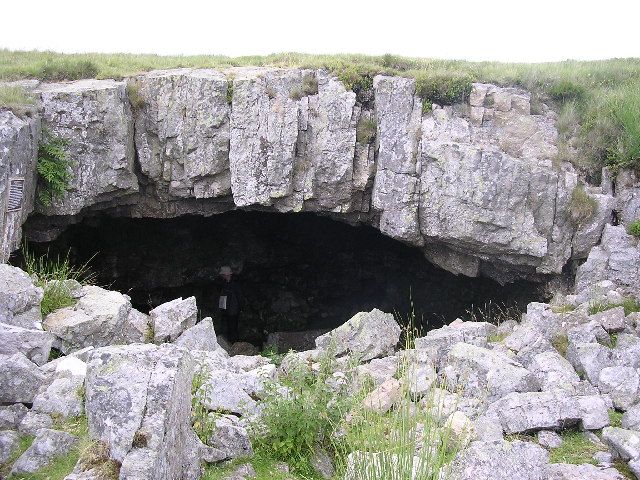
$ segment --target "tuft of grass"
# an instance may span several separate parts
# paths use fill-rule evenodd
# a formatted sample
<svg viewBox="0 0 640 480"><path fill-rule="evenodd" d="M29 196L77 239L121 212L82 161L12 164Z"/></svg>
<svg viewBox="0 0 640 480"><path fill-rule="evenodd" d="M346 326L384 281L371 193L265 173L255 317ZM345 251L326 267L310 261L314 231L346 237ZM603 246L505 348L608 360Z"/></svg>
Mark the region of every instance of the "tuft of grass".
<svg viewBox="0 0 640 480"><path fill-rule="evenodd" d="M207 444L216 426L215 421L215 415L210 414L208 408L204 406L203 402L205 393L202 388L208 376L208 371L203 367L194 374L192 381L192 397L191 420L194 431L198 437L203 443Z"/></svg>
<svg viewBox="0 0 640 480"><path fill-rule="evenodd" d="M72 266L68 254L64 257L49 258L45 255L37 257L29 251L25 243L22 250L22 254L24 261L24 269L31 277L35 279L34 283L45 291L41 304L41 312L43 317L56 310L76 304L65 281L69 280L76 281L83 285L94 283L95 277L94 273L89 269L88 262L78 267Z"/></svg>
<svg viewBox="0 0 640 480"><path fill-rule="evenodd" d="M640 238L640 219L636 219L628 225L627 230L628 233L633 236L637 238Z"/></svg>
<svg viewBox="0 0 640 480"><path fill-rule="evenodd" d="M228 105L232 105L233 95L233 76L228 76L227 79L226 100Z"/></svg>
<svg viewBox="0 0 640 480"><path fill-rule="evenodd" d="M577 101L583 100L586 95L586 91L585 87L571 80L565 79L560 79L549 87L548 92L549 96L554 100L558 102Z"/></svg>
<svg viewBox="0 0 640 480"><path fill-rule="evenodd" d="M145 107L146 103L144 98L140 92L140 84L134 80L127 81L126 90L127 94L131 107L134 112L141 110Z"/></svg>
<svg viewBox="0 0 640 480"><path fill-rule="evenodd" d="M435 103L439 105L449 105L466 101L469 97L472 88L473 78L467 74L446 74L436 75L421 73L416 75L416 94L426 103L431 104Z"/></svg>
<svg viewBox="0 0 640 480"><path fill-rule="evenodd" d="M290 91L289 96L292 100L299 100L304 97L304 93L302 89L298 87L295 87Z"/></svg>
<svg viewBox="0 0 640 480"><path fill-rule="evenodd" d="M15 115L22 116L33 111L33 108L36 102L36 97L25 90L25 89L19 86L5 85L0 87L0 110L5 109L11 110Z"/></svg>
<svg viewBox="0 0 640 480"><path fill-rule="evenodd" d="M264 348L260 353L260 355L269 359L274 365L279 366L281 365L282 361L287 354L279 353L277 347L273 345L271 345Z"/></svg>
<svg viewBox="0 0 640 480"><path fill-rule="evenodd" d="M315 76L308 75L303 78L302 85L302 90L305 95L314 95L318 93L318 82Z"/></svg>
<svg viewBox="0 0 640 480"><path fill-rule="evenodd" d="M95 78L99 72L99 68L97 64L90 60L86 59L76 59L71 57L69 58L56 59L56 61L46 62L38 67L35 73L35 77L44 81L54 81L74 80Z"/></svg>
<svg viewBox="0 0 640 480"><path fill-rule="evenodd" d="M622 428L622 423L621 425L623 414L622 412L619 412L613 409L610 409L608 413L610 422L610 426L615 427Z"/></svg>
<svg viewBox="0 0 640 480"><path fill-rule="evenodd" d="M364 144L370 144L376 136L377 125L374 119L365 117L361 117L357 123L356 132L356 142Z"/></svg>
<svg viewBox="0 0 640 480"><path fill-rule="evenodd" d="M569 214L572 221L575 225L580 226L586 224L593 216L597 210L598 206L597 200L588 194L582 185L578 185L573 189L569 205Z"/></svg>
<svg viewBox="0 0 640 480"><path fill-rule="evenodd" d="M553 305L551 309L553 313L560 314L568 313L575 310L577 308L573 305L569 304L564 304L560 305Z"/></svg>
<svg viewBox="0 0 640 480"><path fill-rule="evenodd" d="M467 320L475 322L486 322L498 326L506 321L513 320L519 323L522 317L523 311L518 305L514 304L497 303L490 301L481 306L472 306L466 313Z"/></svg>
<svg viewBox="0 0 640 480"><path fill-rule="evenodd" d="M597 461L592 456L602 449L589 440L583 432L575 430L567 430L561 433L562 443L559 447L550 451L550 463L557 463L580 464L588 463L597 465Z"/></svg>
<svg viewBox="0 0 640 480"><path fill-rule="evenodd" d="M67 190L72 177L71 170L71 162L68 156L67 148L68 142L66 139L56 136L51 132L45 130L38 149L37 165L36 169L38 173L38 199L42 205L47 207L51 205L54 200L58 200L62 198Z"/></svg>
<svg viewBox="0 0 640 480"><path fill-rule="evenodd" d="M561 356L566 357L568 348L568 338L567 334L561 334L553 338L551 342L552 346L556 349Z"/></svg>
<svg viewBox="0 0 640 480"><path fill-rule="evenodd" d="M601 301L594 301L590 303L588 311L589 315L591 315L615 308L620 306L624 308L625 316L635 312L640 312L640 303L638 300L629 297L624 299L621 303L612 303Z"/></svg>
<svg viewBox="0 0 640 480"><path fill-rule="evenodd" d="M278 468L279 461L259 453L257 453L250 459L245 458L237 459L230 462L224 462L223 464L211 465L206 465L202 480L225 480L231 474L241 465L249 463L252 465L256 473L255 480L288 480L302 478L306 480L320 480L321 476L314 474L308 474L303 477L295 476L284 472Z"/></svg>

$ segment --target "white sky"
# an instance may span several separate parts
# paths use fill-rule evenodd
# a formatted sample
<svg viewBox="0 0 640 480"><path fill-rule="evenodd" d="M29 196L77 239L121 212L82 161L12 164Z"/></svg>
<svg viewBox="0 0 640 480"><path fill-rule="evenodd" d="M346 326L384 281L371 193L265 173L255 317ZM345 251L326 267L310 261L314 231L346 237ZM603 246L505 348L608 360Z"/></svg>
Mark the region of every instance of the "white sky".
<svg viewBox="0 0 640 480"><path fill-rule="evenodd" d="M119 52L173 54L224 54L233 56L282 52L396 54L421 57L534 62L573 59L598 59L616 57L640 57L640 0L475 0L370 1L330 0L212 0L208 1L180 0L168 1L126 0L0 0L0 48L27 50L35 49L68 52Z"/></svg>

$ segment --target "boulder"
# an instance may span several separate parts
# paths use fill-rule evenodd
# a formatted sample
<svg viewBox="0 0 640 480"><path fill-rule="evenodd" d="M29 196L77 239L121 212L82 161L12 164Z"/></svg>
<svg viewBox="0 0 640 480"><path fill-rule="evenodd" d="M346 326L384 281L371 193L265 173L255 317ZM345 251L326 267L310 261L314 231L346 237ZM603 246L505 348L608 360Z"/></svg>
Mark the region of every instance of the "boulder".
<svg viewBox="0 0 640 480"><path fill-rule="evenodd" d="M585 429L594 430L609 425L608 409L605 401L599 397L581 397L573 396L563 391L539 392L511 393L491 404L488 409L486 415L496 419L502 426L504 432L508 434L546 430L559 430L568 426L579 424Z"/></svg>
<svg viewBox="0 0 640 480"><path fill-rule="evenodd" d="M589 319L594 321L599 324L609 333L617 333L621 332L625 329L626 325L624 307L616 307L595 314L590 316Z"/></svg>
<svg viewBox="0 0 640 480"><path fill-rule="evenodd" d="M53 424L53 419L48 415L43 413L39 413L32 411L28 411L25 415L18 426L18 431L30 435L36 435L38 431L42 428L51 428Z"/></svg>
<svg viewBox="0 0 640 480"><path fill-rule="evenodd" d="M73 358L64 363L61 363L54 374L53 379L48 385L42 387L33 400L33 411L41 413L56 414L66 417L83 415L84 411L84 384L86 373L86 364L77 358ZM75 366L75 363L81 363L82 365Z"/></svg>
<svg viewBox="0 0 640 480"><path fill-rule="evenodd" d="M26 329L37 329L41 328L41 322L42 318L40 308L41 301L44 294L42 289L35 286L29 275L20 269L6 264L0 264L0 322L6 324L22 327Z"/></svg>
<svg viewBox="0 0 640 480"><path fill-rule="evenodd" d="M506 347L516 353L516 359L525 366L529 366L533 358L540 353L546 352L555 351L554 347L538 328L530 324L522 324L515 328L512 334L505 338L503 342Z"/></svg>
<svg viewBox="0 0 640 480"><path fill-rule="evenodd" d="M317 349L328 351L337 356L348 354L353 354L362 362L376 358L391 355L400 338L400 327L395 320L392 314L384 313L374 308L371 312L359 312L344 324L328 333L317 338L316 343Z"/></svg>
<svg viewBox="0 0 640 480"><path fill-rule="evenodd" d="M13 465L11 472L14 476L23 473L32 473L37 471L50 463L55 457L67 454L70 450L76 446L78 438L66 432L44 428L38 431L36 437L31 445L16 461Z"/></svg>
<svg viewBox="0 0 640 480"><path fill-rule="evenodd" d="M122 327L121 331L114 339L113 344L145 343L150 341L151 325L149 316L133 308L132 307Z"/></svg>
<svg viewBox="0 0 640 480"><path fill-rule="evenodd" d="M601 393L610 395L616 409L625 411L639 400L640 378L635 368L620 366L615 367L607 367L602 369L599 374L597 385Z"/></svg>
<svg viewBox="0 0 640 480"><path fill-rule="evenodd" d="M460 342L486 348L488 344L488 337L497 331L497 327L486 322L463 322L457 323L455 322L450 325L431 330L423 337L415 338L415 348L418 350L423 350L429 353L433 362L437 364L453 345Z"/></svg>
<svg viewBox="0 0 640 480"><path fill-rule="evenodd" d="M552 351L547 351L538 354L533 357L529 365L529 370L534 376L543 391L548 391L556 389L561 389L572 390L581 380L569 362L554 350Z"/></svg>
<svg viewBox="0 0 640 480"><path fill-rule="evenodd" d="M20 442L20 436L17 432L10 430L0 430L0 465L8 462L11 458L13 454L19 446Z"/></svg>
<svg viewBox="0 0 640 480"><path fill-rule="evenodd" d="M206 378L201 388L197 393L200 397L203 405L208 409L212 411L222 411L244 416L250 416L257 413L258 406L257 403L250 394L251 390L247 391L247 384L242 377L238 374L222 370L205 371Z"/></svg>
<svg viewBox="0 0 640 480"><path fill-rule="evenodd" d="M82 291L82 296L74 306L60 309L48 314L44 321L44 328L55 335L60 341L60 349L65 353L91 346L98 347L110 345L118 342L132 309L130 300L119 292L106 290L96 286L83 286Z"/></svg>
<svg viewBox="0 0 640 480"><path fill-rule="evenodd" d="M133 122L127 96L125 82L110 80L90 80L71 82L42 84L36 92L40 94L40 112L43 127L69 142L67 147L68 155L74 162L74 169L68 189L60 199L55 199L50 206L39 205L37 210L47 215L75 215L86 207L138 192L138 184L134 165Z"/></svg>
<svg viewBox="0 0 640 480"><path fill-rule="evenodd" d="M270 359L266 357L258 355L254 356L237 355L229 358L229 363L232 368L244 371L250 371L263 366L268 365L272 363Z"/></svg>
<svg viewBox="0 0 640 480"><path fill-rule="evenodd" d="M196 478L194 472L199 469L198 445L191 427L191 385L194 368L194 361L187 351L169 344L158 346L147 344L104 347L93 350L88 361L86 384L86 410L90 436L108 444L111 458L122 463L120 477L159 480L163 478Z"/></svg>
<svg viewBox="0 0 640 480"><path fill-rule="evenodd" d="M539 431L537 436L538 444L548 449L557 448L561 446L562 442L562 438L556 432L544 430Z"/></svg>
<svg viewBox="0 0 640 480"><path fill-rule="evenodd" d="M39 389L45 380L45 375L39 370L38 366L21 353L16 353L12 355L4 355L0 354L0 403L15 403L19 402L28 403L32 402Z"/></svg>
<svg viewBox="0 0 640 480"><path fill-rule="evenodd" d="M370 383L371 383L373 387L377 387L385 381L394 377L398 369L398 358L395 356L391 356L378 359L374 359L367 363L357 366L355 370L354 387L356 390Z"/></svg>
<svg viewBox="0 0 640 480"><path fill-rule="evenodd" d="M28 409L21 402L6 406L0 406L0 430L15 430L27 413Z"/></svg>
<svg viewBox="0 0 640 480"><path fill-rule="evenodd" d="M224 351L217 342L217 338L211 317L207 317L200 322L184 331L174 342L177 345L192 350L214 351L219 350Z"/></svg>
<svg viewBox="0 0 640 480"><path fill-rule="evenodd" d="M449 477L458 480L548 480L548 467L549 455L547 451L536 444L519 441L508 442L504 441L491 442L475 441L467 448L458 453L452 462L449 472Z"/></svg>
<svg viewBox="0 0 640 480"><path fill-rule="evenodd" d="M599 467L589 464L576 465L559 463L549 465L549 480L623 480L626 478L614 468L603 467Z"/></svg>
<svg viewBox="0 0 640 480"><path fill-rule="evenodd" d="M626 412L622 415L621 426L626 429L640 431L640 403L636 403L636 404L628 408Z"/></svg>
<svg viewBox="0 0 640 480"><path fill-rule="evenodd" d="M195 297L190 297L186 299L179 298L161 305L155 308L149 312L153 328L153 339L154 343L173 342L186 330L194 326L197 320L197 307Z"/></svg>
<svg viewBox="0 0 640 480"><path fill-rule="evenodd" d="M628 461L638 459L640 456L640 433L635 431L628 430L617 427L605 427L602 432L602 440L616 453L624 460Z"/></svg>
<svg viewBox="0 0 640 480"><path fill-rule="evenodd" d="M463 343L458 343L451 349L442 362L443 367L441 371L449 388L454 390L459 388L464 396L470 396L485 399L491 402L511 392L521 392L534 391L539 388L535 377L519 363L502 354L480 347Z"/></svg>
<svg viewBox="0 0 640 480"><path fill-rule="evenodd" d="M225 415L215 420L215 426L207 442L208 445L222 452L223 458L220 460L226 460L253 455L253 451L247 430L238 423L238 419L232 415Z"/></svg>
<svg viewBox="0 0 640 480"><path fill-rule="evenodd" d="M362 403L364 408L381 414L388 412L400 399L401 395L401 383L392 377L384 382L365 397Z"/></svg>
<svg viewBox="0 0 640 480"><path fill-rule="evenodd" d="M50 351L54 341L54 337L51 333L40 330L31 330L16 326L0 323L0 354L9 355L18 352L22 353L37 365L42 365L48 361Z"/></svg>

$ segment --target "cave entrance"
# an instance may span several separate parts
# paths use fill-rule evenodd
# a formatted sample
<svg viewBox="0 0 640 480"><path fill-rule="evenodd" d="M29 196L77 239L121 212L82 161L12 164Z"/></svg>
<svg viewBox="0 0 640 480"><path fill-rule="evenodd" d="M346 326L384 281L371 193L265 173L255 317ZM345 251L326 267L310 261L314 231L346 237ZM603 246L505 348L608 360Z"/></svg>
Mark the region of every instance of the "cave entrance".
<svg viewBox="0 0 640 480"><path fill-rule="evenodd" d="M224 264L232 267L242 288L245 304L240 320L240 339L260 345L271 332L290 331L327 330L340 325L357 312L378 308L406 319L413 308L423 330L435 328L466 314L468 310L490 302L522 306L541 297L541 285L520 281L503 286L489 279L456 276L429 263L418 249L393 240L370 226L354 226L310 213L285 214L250 211L234 211L209 217L187 216L171 219L92 217L70 227L52 242L29 245L33 253L55 255L69 253L71 261L77 264L89 261L100 285L129 294L135 308L145 312L162 303L180 296L196 296L201 316L213 316L217 331L224 333L217 310L219 268Z"/></svg>

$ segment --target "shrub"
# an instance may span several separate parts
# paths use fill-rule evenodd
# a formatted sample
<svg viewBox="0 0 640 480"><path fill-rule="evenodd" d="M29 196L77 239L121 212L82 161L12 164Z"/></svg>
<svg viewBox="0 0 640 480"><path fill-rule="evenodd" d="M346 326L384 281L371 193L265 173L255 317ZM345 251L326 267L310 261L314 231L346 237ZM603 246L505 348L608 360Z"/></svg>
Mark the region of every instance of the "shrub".
<svg viewBox="0 0 640 480"><path fill-rule="evenodd" d="M200 440L206 444L211 436L215 428L215 414L210 413L208 408L204 406L203 402L205 393L204 385L209 372L203 367L195 373L192 380L192 397L191 420L194 431Z"/></svg>
<svg viewBox="0 0 640 480"><path fill-rule="evenodd" d="M472 78L468 75L440 74L436 75L420 74L416 76L416 94L424 101L441 105L451 105L466 101L469 97L472 87Z"/></svg>
<svg viewBox="0 0 640 480"><path fill-rule="evenodd" d="M331 385L332 375L336 367L335 360L330 353L324 353L319 360L320 370L314 373L304 364L295 365L291 372L280 380L289 390L289 394L283 395L276 384L267 384L266 396L263 402L263 413L258 423L252 426L251 430L255 437L254 446L257 452L274 459L289 463L293 470L301 474L310 474L312 470L310 459L318 447L330 448L334 431L342 416L349 409L351 398L344 390L334 390Z"/></svg>
<svg viewBox="0 0 640 480"><path fill-rule="evenodd" d="M95 78L98 74L99 70L96 64L89 60L77 60L70 57L65 59L60 59L54 62L47 62L41 66L37 73L37 77L44 81L54 81L73 80Z"/></svg>
<svg viewBox="0 0 640 480"><path fill-rule="evenodd" d="M32 111L35 103L35 97L23 88L18 86L0 86L0 109L5 108L11 110L15 115L21 116Z"/></svg>
<svg viewBox="0 0 640 480"><path fill-rule="evenodd" d="M586 92L586 88L569 80L564 79L556 82L548 88L548 95L554 100L559 102L576 101L581 101L585 96Z"/></svg>
<svg viewBox="0 0 640 480"><path fill-rule="evenodd" d="M35 284L43 289L44 295L41 304L41 312L44 316L58 309L70 306L75 303L68 281L73 281L83 284L93 283L95 277L88 267L88 262L78 267L71 266L68 255L62 258L49 259L46 255L37 257L29 251L25 244L22 250L25 271L35 280Z"/></svg>
<svg viewBox="0 0 640 480"><path fill-rule="evenodd" d="M43 134L43 140L40 144L38 149L37 170L39 177L39 187L38 200L45 206L50 206L53 201L62 197L68 188L72 176L70 171L71 163L66 150L68 141L60 137L54 136L51 132L45 131Z"/></svg>
<svg viewBox="0 0 640 480"><path fill-rule="evenodd" d="M569 203L569 214L572 222L578 226L584 225L587 221L593 217L598 207L598 203L596 199L592 197L587 193L582 185L578 185L573 189Z"/></svg>
<svg viewBox="0 0 640 480"><path fill-rule="evenodd" d="M630 223L627 228L627 232L631 235L637 238L640 238L640 219L636 219L636 220Z"/></svg>
<svg viewBox="0 0 640 480"><path fill-rule="evenodd" d="M361 117L358 122L356 129L356 141L363 144L368 144L372 142L376 135L377 125L374 119L366 117Z"/></svg>

